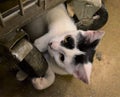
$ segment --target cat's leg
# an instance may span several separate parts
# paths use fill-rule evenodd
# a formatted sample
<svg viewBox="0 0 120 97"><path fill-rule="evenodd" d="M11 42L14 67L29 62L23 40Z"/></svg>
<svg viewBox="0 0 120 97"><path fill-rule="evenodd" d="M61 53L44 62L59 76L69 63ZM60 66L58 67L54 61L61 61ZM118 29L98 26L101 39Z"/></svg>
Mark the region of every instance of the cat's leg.
<svg viewBox="0 0 120 97"><path fill-rule="evenodd" d="M55 80L55 75L53 71L52 71L50 67L49 67L47 71L45 76L44 77L34 78L32 79L32 83L35 88L39 90L42 90L47 88L53 84Z"/></svg>
<svg viewBox="0 0 120 97"><path fill-rule="evenodd" d="M47 49L48 44L50 39L51 39L51 35L48 31L48 33L39 38L35 40L34 44L40 52L45 52Z"/></svg>

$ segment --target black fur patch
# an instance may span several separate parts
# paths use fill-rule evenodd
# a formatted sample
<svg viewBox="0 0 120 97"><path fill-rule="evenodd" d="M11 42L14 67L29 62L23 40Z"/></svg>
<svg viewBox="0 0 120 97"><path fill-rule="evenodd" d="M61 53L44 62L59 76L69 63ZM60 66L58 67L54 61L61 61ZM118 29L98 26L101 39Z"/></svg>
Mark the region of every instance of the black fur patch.
<svg viewBox="0 0 120 97"><path fill-rule="evenodd" d="M71 36L68 36L65 38L65 40L61 41L61 46L68 48L68 49L73 49L75 47L74 40ZM65 40L67 40L65 41Z"/></svg>
<svg viewBox="0 0 120 97"><path fill-rule="evenodd" d="M77 48L81 51L85 52L85 55L76 55L75 58L74 56L75 64L79 64L79 63L83 64L84 63L91 62L92 64L95 52L95 48L99 42L99 39L96 40L91 43L90 44L89 40L86 40L86 38L80 34L79 36L78 34L78 39Z"/></svg>
<svg viewBox="0 0 120 97"><path fill-rule="evenodd" d="M89 49L86 54L87 57L88 55L87 59L88 58L87 60L92 63L93 63L93 61L94 55L96 51L91 49Z"/></svg>
<svg viewBox="0 0 120 97"><path fill-rule="evenodd" d="M82 55L75 55L74 58L75 65L78 65L79 63L82 64L87 62L87 60L86 55L80 54Z"/></svg>
<svg viewBox="0 0 120 97"><path fill-rule="evenodd" d="M82 55L75 55L73 59L74 59L74 64L77 65L80 63L80 64L84 64L90 62L92 63L93 61L94 56L95 52L95 50L89 50L91 51L87 51L85 55L81 54Z"/></svg>
<svg viewBox="0 0 120 97"><path fill-rule="evenodd" d="M99 39L96 40L91 43L90 44L89 40L86 40L86 38L80 34L78 37L78 41L77 46L78 49L85 52L90 49L95 49L95 48L99 42Z"/></svg>

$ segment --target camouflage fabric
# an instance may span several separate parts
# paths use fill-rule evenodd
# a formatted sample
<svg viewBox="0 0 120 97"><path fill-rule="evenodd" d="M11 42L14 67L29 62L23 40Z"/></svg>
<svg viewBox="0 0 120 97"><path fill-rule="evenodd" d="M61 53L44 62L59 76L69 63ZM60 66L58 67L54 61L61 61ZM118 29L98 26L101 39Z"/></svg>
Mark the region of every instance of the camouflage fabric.
<svg viewBox="0 0 120 97"><path fill-rule="evenodd" d="M84 18L92 18L92 17L94 14L95 13L98 11L101 6L102 5L101 0L72 0L71 3L72 7L73 6L75 14L76 14L79 20L83 19Z"/></svg>

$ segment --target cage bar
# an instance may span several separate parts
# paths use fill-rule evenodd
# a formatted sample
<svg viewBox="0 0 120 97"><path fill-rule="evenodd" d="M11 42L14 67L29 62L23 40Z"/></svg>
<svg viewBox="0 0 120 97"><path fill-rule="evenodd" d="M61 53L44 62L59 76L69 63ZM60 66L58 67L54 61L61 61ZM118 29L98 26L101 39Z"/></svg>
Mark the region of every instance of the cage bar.
<svg viewBox="0 0 120 97"><path fill-rule="evenodd" d="M22 0L19 0L19 4L20 10L21 15L24 15L24 10Z"/></svg>
<svg viewBox="0 0 120 97"><path fill-rule="evenodd" d="M5 25L4 21L3 20L2 14L0 12L0 23L3 28Z"/></svg>
<svg viewBox="0 0 120 97"><path fill-rule="evenodd" d="M38 0L38 5L40 8L41 4L41 0Z"/></svg>

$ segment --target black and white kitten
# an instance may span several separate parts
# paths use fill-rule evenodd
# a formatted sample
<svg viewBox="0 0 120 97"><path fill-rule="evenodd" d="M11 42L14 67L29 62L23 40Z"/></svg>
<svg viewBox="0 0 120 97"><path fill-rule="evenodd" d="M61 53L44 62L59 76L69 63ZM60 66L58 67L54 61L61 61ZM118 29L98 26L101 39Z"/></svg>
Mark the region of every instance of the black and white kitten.
<svg viewBox="0 0 120 97"><path fill-rule="evenodd" d="M48 69L45 76L44 77L34 78L32 80L33 86L37 89L41 90L46 88L53 84L53 83L55 79L55 73L63 75L64 74L70 74L86 83L88 83L90 82L90 78L92 67L93 58L95 53L96 46L97 46L100 40L104 34L104 32L98 31L94 31L90 30L86 31L81 30L77 30L77 28L72 19L69 17L65 7L64 4L61 4L51 10L46 14L45 21L47 22L48 26L48 33L47 33L41 37L35 40L34 45L38 48L40 52L44 52L48 51L49 52L45 53L45 57L49 65ZM37 25L37 24L38 23L34 24Z"/></svg>

